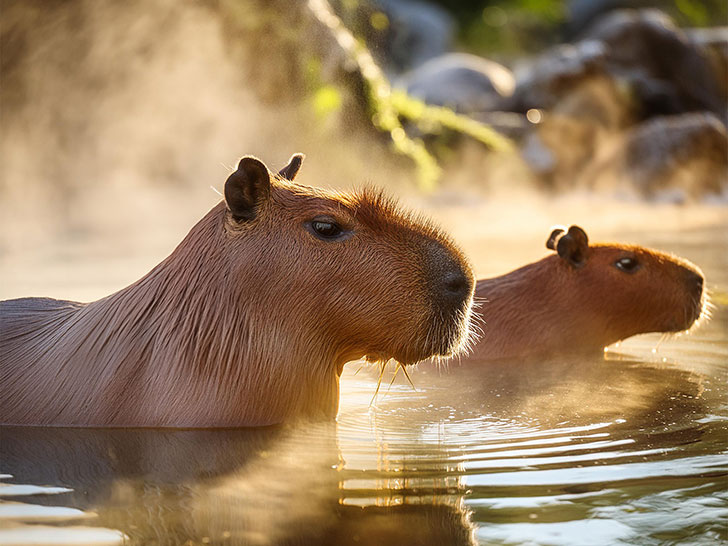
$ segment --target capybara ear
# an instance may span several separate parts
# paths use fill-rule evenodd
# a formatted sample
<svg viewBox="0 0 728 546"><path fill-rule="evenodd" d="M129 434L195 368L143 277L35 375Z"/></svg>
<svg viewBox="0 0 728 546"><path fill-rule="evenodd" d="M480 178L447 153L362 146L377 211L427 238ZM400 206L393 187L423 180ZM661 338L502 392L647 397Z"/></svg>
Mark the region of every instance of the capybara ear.
<svg viewBox="0 0 728 546"><path fill-rule="evenodd" d="M588 237L585 231L581 227L576 225L569 226L568 234L573 238L578 241L579 245L585 252L588 247Z"/></svg>
<svg viewBox="0 0 728 546"><path fill-rule="evenodd" d="M556 250L556 245L558 238L564 234L565 230L562 226L554 228L546 242L546 247L551 250Z"/></svg>
<svg viewBox="0 0 728 546"><path fill-rule="evenodd" d="M270 173L265 165L255 157L247 156L240 160L237 170L230 175L225 184L224 193L226 203L234 219L240 222L249 221L255 218L260 204L267 200L270 194Z"/></svg>
<svg viewBox="0 0 728 546"><path fill-rule="evenodd" d="M556 244L556 249L559 256L576 268L583 266L586 262L588 254L588 238L584 230L576 225L570 227L567 233L560 236Z"/></svg>
<svg viewBox="0 0 728 546"><path fill-rule="evenodd" d="M301 153L297 153L292 155L287 165L279 171L278 175L290 181L293 181L299 170L305 157L305 155Z"/></svg>

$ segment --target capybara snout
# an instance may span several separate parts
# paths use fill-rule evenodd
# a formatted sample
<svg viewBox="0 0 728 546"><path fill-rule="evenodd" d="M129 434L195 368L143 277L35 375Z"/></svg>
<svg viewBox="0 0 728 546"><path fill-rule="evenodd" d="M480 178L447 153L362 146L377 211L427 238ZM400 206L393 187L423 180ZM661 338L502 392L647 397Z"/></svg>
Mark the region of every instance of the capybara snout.
<svg viewBox="0 0 728 546"><path fill-rule="evenodd" d="M472 270L459 253L455 253L446 245L429 243L427 247L427 256L425 263L429 273L428 285L432 299L433 311L434 316L451 322L452 328L447 326L431 337L439 342L439 345L430 349L431 353L441 356L451 356L459 352L467 342L456 326L459 319L465 317L469 329L471 299L474 291L475 280Z"/></svg>
<svg viewBox="0 0 728 546"><path fill-rule="evenodd" d="M439 306L446 313L451 313L459 310L464 311L473 290L474 278L470 268L447 248L439 244L433 244L430 249L428 258L430 272L432 276L430 283L432 293Z"/></svg>
<svg viewBox="0 0 728 546"><path fill-rule="evenodd" d="M638 262L640 266L630 279L629 294L633 294L640 289L646 290L639 299L635 298L632 304L635 308L651 309L652 313L643 312L643 330L647 332L652 331L679 332L689 329L701 316L705 307L704 278L702 272L694 264L671 255L640 248L627 250L631 259Z"/></svg>
<svg viewBox="0 0 728 546"><path fill-rule="evenodd" d="M701 272L694 268L691 263L689 266L683 266L685 280L686 290L689 295L689 300L686 304L686 310L684 322L680 324L677 330L682 330L689 329L695 321L701 317L705 306L704 283L704 278Z"/></svg>

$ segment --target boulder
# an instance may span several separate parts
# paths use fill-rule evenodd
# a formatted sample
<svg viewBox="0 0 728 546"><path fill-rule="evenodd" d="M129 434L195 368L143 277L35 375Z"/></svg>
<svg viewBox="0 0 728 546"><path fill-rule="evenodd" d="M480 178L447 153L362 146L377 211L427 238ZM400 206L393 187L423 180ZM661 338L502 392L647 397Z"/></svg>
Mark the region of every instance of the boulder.
<svg viewBox="0 0 728 546"><path fill-rule="evenodd" d="M646 119L658 115L666 115L709 110L725 122L726 103L721 90L721 84L704 50L696 44L665 14L655 9L639 10L622 10L611 12L596 22L586 33L585 39L601 42L604 46L607 69L614 77L627 83L636 95L637 101L641 106L642 117Z"/></svg>
<svg viewBox="0 0 728 546"><path fill-rule="evenodd" d="M631 129L608 145L602 147L599 154L585 170L576 184L598 190L618 191L618 193L679 202L711 196L728 197L728 139L725 126L715 115L708 113L689 113L680 115L654 118Z"/></svg>
<svg viewBox="0 0 728 546"><path fill-rule="evenodd" d="M411 95L429 104L449 107L460 113L466 113L498 110L502 100L513 92L515 81L510 70L496 62L473 55L462 53L450 53L432 59L406 74L396 82L397 87L404 88Z"/></svg>

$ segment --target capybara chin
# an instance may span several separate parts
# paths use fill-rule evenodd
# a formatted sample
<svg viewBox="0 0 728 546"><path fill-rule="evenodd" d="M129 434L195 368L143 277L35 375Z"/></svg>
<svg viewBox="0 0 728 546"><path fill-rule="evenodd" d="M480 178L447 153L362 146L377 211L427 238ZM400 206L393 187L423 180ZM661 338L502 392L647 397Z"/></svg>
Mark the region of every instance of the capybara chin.
<svg viewBox="0 0 728 546"><path fill-rule="evenodd" d="M434 355L450 355L458 351L467 335L474 280L469 264L450 240L430 223L403 213L378 192L336 193L292 183L304 157L298 153L276 176L257 158L244 157L225 183L225 199L197 223L172 254L132 286L89 304L43 298L26 298L0 302L0 419L3 423L108 426L169 426L202 427L264 425L300 418L335 418L338 406L339 375L345 362L363 357L373 360L393 358L406 365Z"/></svg>
<svg viewBox="0 0 728 546"><path fill-rule="evenodd" d="M589 244L587 234L579 226L572 226L567 230L555 229L546 244L556 253L499 277L477 280L476 297L485 300L476 326L485 332L466 361L473 361L539 356L597 353L608 345L634 335L652 332L677 332L689 329L700 316L704 308L704 280L701 271L694 265L676 256L638 246L618 244Z"/></svg>

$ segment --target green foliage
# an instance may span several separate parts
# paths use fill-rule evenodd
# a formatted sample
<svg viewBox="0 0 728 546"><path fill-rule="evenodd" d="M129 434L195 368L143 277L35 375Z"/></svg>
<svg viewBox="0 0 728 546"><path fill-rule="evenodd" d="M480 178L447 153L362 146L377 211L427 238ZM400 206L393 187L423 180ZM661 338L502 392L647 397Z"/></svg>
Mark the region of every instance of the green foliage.
<svg viewBox="0 0 728 546"><path fill-rule="evenodd" d="M430 191L435 188L441 175L441 169L435 157L427 148L421 138L414 138L407 134L402 124L403 118L412 121L425 133L435 134L445 128L474 138L495 151L511 150L513 146L509 140L482 123L458 114L448 108L431 106L409 96L405 92L392 90L388 80L375 62L365 44L355 38L324 1L314 1L309 4L316 18L332 32L340 48L361 77L365 98L371 121L375 128L387 134L391 140L394 151L411 159L416 166L419 187L424 191ZM315 91L314 105L324 111L337 108L341 105L340 95L326 85ZM371 23L382 26L389 22L380 18Z"/></svg>
<svg viewBox="0 0 728 546"><path fill-rule="evenodd" d="M469 13L464 10L456 12L460 25L460 39L470 50L484 54L520 55L526 52L536 53L559 41L560 28L568 16L565 0L492 0L485 2L471 3Z"/></svg>
<svg viewBox="0 0 728 546"><path fill-rule="evenodd" d="M495 151L511 151L513 147L510 141L488 126L471 118L457 114L451 108L428 105L400 90L392 91L391 99L394 106L401 116L416 122L422 132L433 133L439 132L441 128L446 128L472 137Z"/></svg>
<svg viewBox="0 0 728 546"><path fill-rule="evenodd" d="M693 0L675 0L675 6L682 16L695 26L704 26L710 23L709 19L708 10L704 2Z"/></svg>
<svg viewBox="0 0 728 546"><path fill-rule="evenodd" d="M342 96L338 89L332 85L325 85L320 87L314 92L313 99L313 108L315 113L318 118L326 118L340 109L342 104Z"/></svg>
<svg viewBox="0 0 728 546"><path fill-rule="evenodd" d="M424 133L436 134L444 128L472 137L495 151L507 151L514 148L509 140L486 125L470 118L460 115L448 108L428 105L400 90L392 90L381 72L370 68L362 73L366 82L372 122L379 130L389 133L395 151L408 157L414 161L417 168L420 189L430 191L434 189L441 174L441 170L435 158L427 149L421 139L408 136L402 125L401 119L407 119L416 123Z"/></svg>

